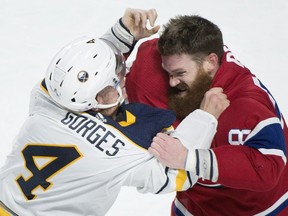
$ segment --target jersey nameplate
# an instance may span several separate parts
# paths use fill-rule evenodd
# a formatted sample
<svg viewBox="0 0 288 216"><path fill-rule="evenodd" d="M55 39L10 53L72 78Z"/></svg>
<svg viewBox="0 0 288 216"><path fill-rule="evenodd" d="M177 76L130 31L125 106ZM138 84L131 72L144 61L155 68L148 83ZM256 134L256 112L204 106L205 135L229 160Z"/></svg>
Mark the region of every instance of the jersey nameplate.
<svg viewBox="0 0 288 216"><path fill-rule="evenodd" d="M92 120L85 116L79 115L73 114L75 113L68 112L65 117L65 118L60 121L65 125L69 127L68 128L74 131L78 134L84 138L90 143L94 145L97 149L105 153L106 155L111 156L115 156L119 151L119 147L124 146L125 146L125 143L119 139L117 137L114 133L102 125Z"/></svg>

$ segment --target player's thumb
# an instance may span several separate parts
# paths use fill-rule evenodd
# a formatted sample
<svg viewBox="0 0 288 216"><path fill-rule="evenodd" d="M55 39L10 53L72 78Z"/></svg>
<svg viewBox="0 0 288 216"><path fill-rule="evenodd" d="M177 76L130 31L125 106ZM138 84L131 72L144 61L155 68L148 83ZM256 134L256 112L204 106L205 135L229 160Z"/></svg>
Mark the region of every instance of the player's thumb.
<svg viewBox="0 0 288 216"><path fill-rule="evenodd" d="M160 28L160 25L158 25L148 30L149 35L152 35L158 32Z"/></svg>

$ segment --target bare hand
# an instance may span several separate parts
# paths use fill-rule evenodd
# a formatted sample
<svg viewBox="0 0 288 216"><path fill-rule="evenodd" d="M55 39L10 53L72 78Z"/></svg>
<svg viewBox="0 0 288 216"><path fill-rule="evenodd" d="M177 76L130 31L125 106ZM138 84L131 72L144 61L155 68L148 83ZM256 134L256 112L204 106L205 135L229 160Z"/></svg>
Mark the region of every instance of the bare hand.
<svg viewBox="0 0 288 216"><path fill-rule="evenodd" d="M157 33L160 28L160 25L154 26L158 15L155 9L143 10L139 9L127 8L122 18L122 21L125 26L129 29L130 33L134 36L136 40L138 40L142 38L148 37L156 33ZM147 25L148 19L150 24L152 28L148 29Z"/></svg>
<svg viewBox="0 0 288 216"><path fill-rule="evenodd" d="M223 89L219 87L215 87L206 92L204 97L199 108L213 115L217 120L222 113L230 104L230 102L227 98L226 94L223 93Z"/></svg>
<svg viewBox="0 0 288 216"><path fill-rule="evenodd" d="M162 133L158 133L153 139L151 146L148 150L148 151L156 157L160 162L169 167L177 169L184 169L185 165L186 156L188 151L187 150L178 139L172 137L166 134Z"/></svg>

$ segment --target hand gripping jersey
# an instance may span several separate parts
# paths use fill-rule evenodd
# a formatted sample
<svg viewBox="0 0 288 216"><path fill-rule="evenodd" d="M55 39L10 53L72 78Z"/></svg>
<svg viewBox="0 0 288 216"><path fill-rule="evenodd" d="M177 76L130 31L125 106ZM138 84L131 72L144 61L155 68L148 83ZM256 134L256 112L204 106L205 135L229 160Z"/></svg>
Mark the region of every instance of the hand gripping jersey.
<svg viewBox="0 0 288 216"><path fill-rule="evenodd" d="M200 179L194 187L186 191L178 192L172 207L172 215L222 216L231 215L288 215L288 169L286 163L286 154L288 135L287 128L278 106L271 94L265 87L249 70L236 60L230 51L225 46L225 54L222 59L222 63L213 81L212 87L222 87L230 100L230 106L223 113L218 120L217 132L212 144L212 150L216 156L219 174L217 182L204 181ZM151 104L156 107L163 107L162 103L154 100L159 94L154 96L152 92L164 91L161 101L167 100L167 85L163 83L166 78L161 78L156 87L145 85L148 81L145 77L147 72L152 75L162 73L163 77L167 76L164 70L153 65L161 65L161 59L152 56L160 56L156 48L150 48L157 45L157 38L141 44L134 63L127 78L126 87L129 100ZM142 88L130 94L132 89L128 86L141 85L144 81ZM143 96L147 91L151 92L149 101ZM150 64L142 68L143 59ZM157 79L152 81L157 83Z"/></svg>
<svg viewBox="0 0 288 216"><path fill-rule="evenodd" d="M114 202L122 186L135 186L140 192L165 193L173 191L184 190L194 185L198 178L194 173L176 170L165 167L149 154L147 150L155 134L165 128L169 127L175 118L172 112L138 104L131 104L121 107L119 115L119 122L113 121L109 118L98 113L73 113L61 108L52 101L45 88L45 80L40 84L32 92L29 116L15 140L13 148L4 165L0 170L0 215L47 216L55 215L60 216L86 216L104 215ZM208 136L211 131L206 130Z"/></svg>

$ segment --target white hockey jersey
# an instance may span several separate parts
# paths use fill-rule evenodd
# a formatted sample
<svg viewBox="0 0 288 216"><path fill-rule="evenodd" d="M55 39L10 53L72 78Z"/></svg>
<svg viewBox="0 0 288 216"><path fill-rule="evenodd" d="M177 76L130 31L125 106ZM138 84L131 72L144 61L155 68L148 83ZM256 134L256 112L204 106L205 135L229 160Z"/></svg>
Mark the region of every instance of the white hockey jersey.
<svg viewBox="0 0 288 216"><path fill-rule="evenodd" d="M123 105L120 110L118 122L98 113L72 113L56 105L51 99L45 87L45 80L32 91L29 116L15 140L12 152L8 156L4 165L0 170L0 212L9 212L13 215L33 216L102 216L109 210L116 198L122 186L135 186L140 192L165 193L187 189L195 184L198 178L195 174L180 170L171 169L162 165L153 157L147 151L154 135L162 129L170 126L174 120L174 114L170 111L150 107L140 104ZM195 134L195 142L208 142L202 139L197 140L199 136L199 131L203 131L201 135L213 138L216 126L215 121L200 124L201 112L195 115L196 121L191 120L190 127L197 127ZM188 135L193 138L193 133Z"/></svg>

